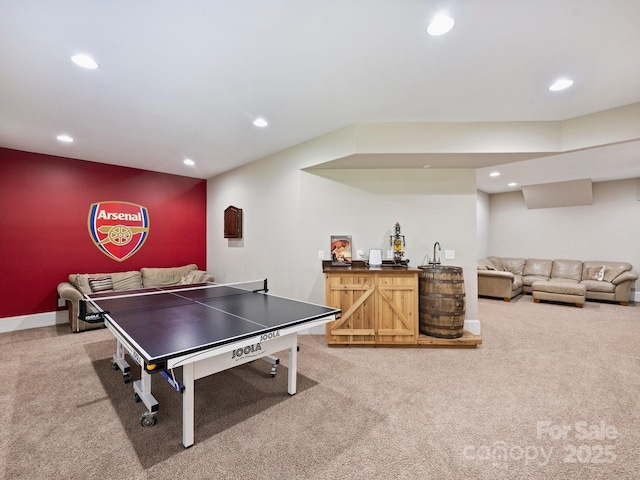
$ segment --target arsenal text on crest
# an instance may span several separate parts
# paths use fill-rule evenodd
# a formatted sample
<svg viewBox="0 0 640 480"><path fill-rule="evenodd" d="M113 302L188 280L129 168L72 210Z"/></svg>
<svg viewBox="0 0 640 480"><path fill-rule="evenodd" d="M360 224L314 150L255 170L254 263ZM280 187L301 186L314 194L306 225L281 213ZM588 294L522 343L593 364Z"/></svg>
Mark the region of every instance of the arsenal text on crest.
<svg viewBox="0 0 640 480"><path fill-rule="evenodd" d="M142 217L140 213L135 213L131 214L129 213L111 212L107 212L104 210L100 210L97 215L97 219L113 220L136 221L142 221Z"/></svg>

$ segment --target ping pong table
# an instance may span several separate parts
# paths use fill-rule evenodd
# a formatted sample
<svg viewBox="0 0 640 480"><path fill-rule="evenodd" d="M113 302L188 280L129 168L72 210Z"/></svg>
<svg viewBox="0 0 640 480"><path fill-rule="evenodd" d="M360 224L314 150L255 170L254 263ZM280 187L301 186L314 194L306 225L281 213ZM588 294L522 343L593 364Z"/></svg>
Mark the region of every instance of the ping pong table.
<svg viewBox="0 0 640 480"><path fill-rule="evenodd" d="M103 321L117 340L112 366L122 371L125 384L130 381L130 367L125 358L126 354L141 367L141 378L133 383L135 400L143 402L147 409L140 419L141 426L153 426L157 420L158 403L151 393L151 376L159 373L182 397L183 444L186 449L194 444L194 388L195 380L259 359L268 359L273 365L271 373L275 375L276 358L273 354L288 349L288 394L296 394L297 359L297 336L300 331L333 321L340 309L290 299L269 294L266 280L231 284L204 284L164 287L123 292L89 293L80 304L80 319L90 322ZM182 366L182 381L177 381L173 370Z"/></svg>

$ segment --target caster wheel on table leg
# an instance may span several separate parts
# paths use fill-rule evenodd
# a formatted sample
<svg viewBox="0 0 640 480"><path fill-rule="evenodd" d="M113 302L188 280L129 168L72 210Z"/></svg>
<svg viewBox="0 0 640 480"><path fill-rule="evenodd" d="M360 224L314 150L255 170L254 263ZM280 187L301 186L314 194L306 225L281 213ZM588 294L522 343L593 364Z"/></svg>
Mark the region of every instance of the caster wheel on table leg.
<svg viewBox="0 0 640 480"><path fill-rule="evenodd" d="M146 413L145 413L141 416L140 423L142 427L149 427L155 425L157 422L157 416L149 412L148 412Z"/></svg>
<svg viewBox="0 0 640 480"><path fill-rule="evenodd" d="M130 382L130 376L127 372L127 374L124 374L123 377L124 383L126 384Z"/></svg>
<svg viewBox="0 0 640 480"><path fill-rule="evenodd" d="M141 400L140 396L136 393L135 392L134 397L136 403L140 403L141 401Z"/></svg>
<svg viewBox="0 0 640 480"><path fill-rule="evenodd" d="M117 370L115 371L119 370L119 368L118 364L114 362L113 364L112 362L112 367L111 365L112 370Z"/></svg>

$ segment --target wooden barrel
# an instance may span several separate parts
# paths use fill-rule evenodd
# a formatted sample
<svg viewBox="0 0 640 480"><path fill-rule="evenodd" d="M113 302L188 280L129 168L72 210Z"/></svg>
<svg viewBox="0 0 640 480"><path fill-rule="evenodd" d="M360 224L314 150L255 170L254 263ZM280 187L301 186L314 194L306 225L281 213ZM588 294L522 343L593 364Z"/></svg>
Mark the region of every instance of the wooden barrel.
<svg viewBox="0 0 640 480"><path fill-rule="evenodd" d="M419 329L421 333L433 337L453 339L461 337L463 332L466 304L463 272L462 267L433 265L435 266L418 266L422 271L419 275Z"/></svg>

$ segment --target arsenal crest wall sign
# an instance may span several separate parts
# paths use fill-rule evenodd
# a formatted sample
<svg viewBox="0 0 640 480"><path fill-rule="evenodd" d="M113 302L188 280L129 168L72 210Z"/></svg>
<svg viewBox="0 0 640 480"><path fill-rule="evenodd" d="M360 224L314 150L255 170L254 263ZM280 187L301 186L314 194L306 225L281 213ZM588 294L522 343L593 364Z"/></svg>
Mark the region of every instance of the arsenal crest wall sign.
<svg viewBox="0 0 640 480"><path fill-rule="evenodd" d="M149 235L149 215L146 207L128 202L114 201L106 201L92 204L89 211L88 224L89 233L93 242L100 251L114 260L121 262L135 254L143 245Z"/></svg>

